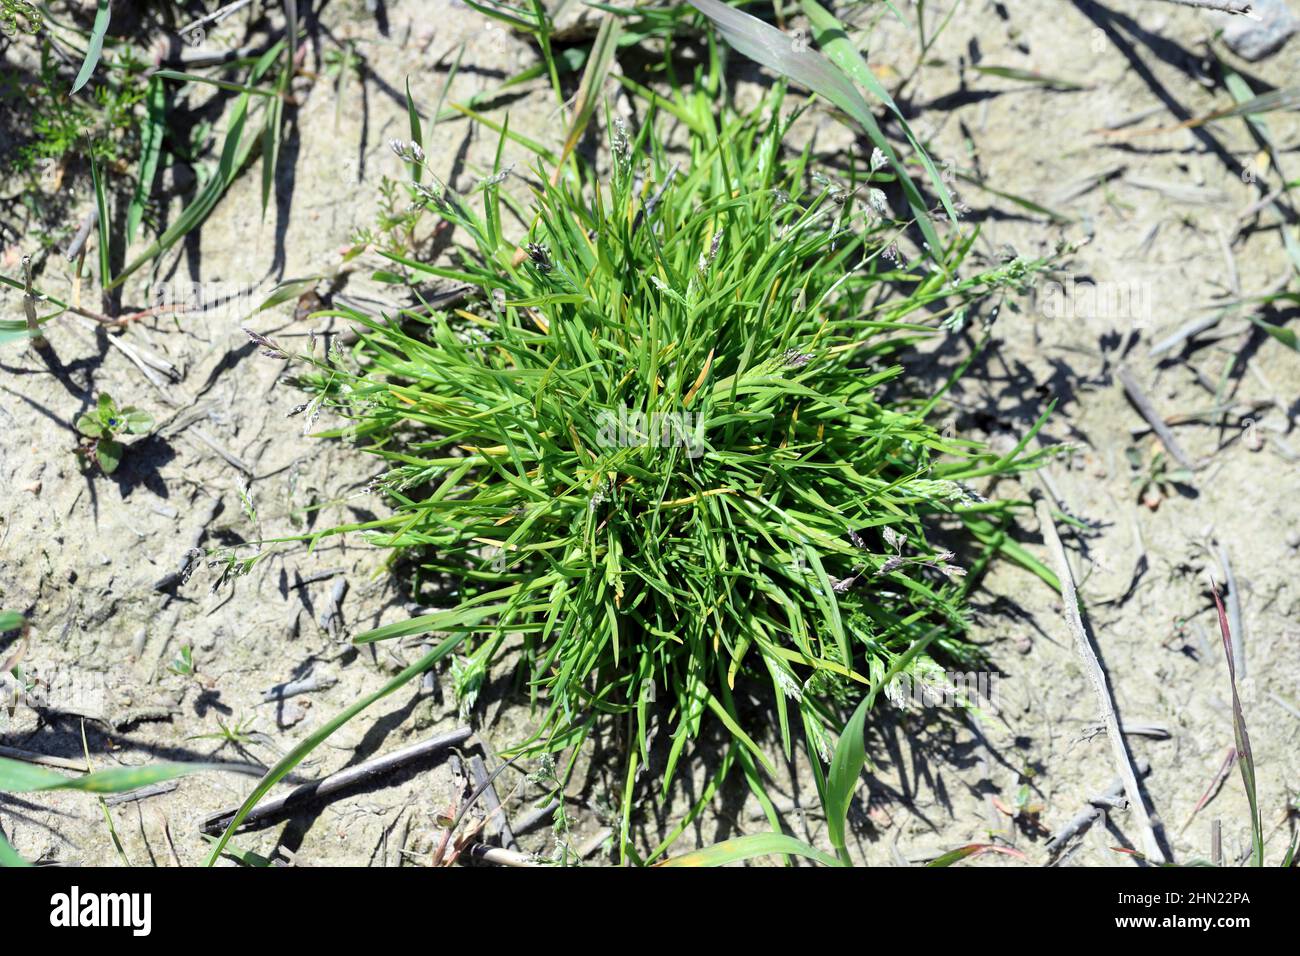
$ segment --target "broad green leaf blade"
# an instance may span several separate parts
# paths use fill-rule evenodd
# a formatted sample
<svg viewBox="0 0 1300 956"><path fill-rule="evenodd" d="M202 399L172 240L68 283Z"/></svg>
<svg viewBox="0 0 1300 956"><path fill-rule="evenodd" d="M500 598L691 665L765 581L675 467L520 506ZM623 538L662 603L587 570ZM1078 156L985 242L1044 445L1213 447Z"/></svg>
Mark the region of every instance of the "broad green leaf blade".
<svg viewBox="0 0 1300 956"><path fill-rule="evenodd" d="M110 19L110 0L98 0L96 17L93 25L85 58L71 90L72 95L77 93L90 78L101 56L103 44Z"/></svg>
<svg viewBox="0 0 1300 956"><path fill-rule="evenodd" d="M25 620L23 615L20 612L9 610L0 611L0 634L20 629L23 625Z"/></svg>
<svg viewBox="0 0 1300 956"><path fill-rule="evenodd" d="M864 734L866 716L873 703L873 697L869 695L857 707L847 723L836 746L826 781L825 805L828 832L832 845L845 866L851 863L847 848L847 818L853 794L866 761Z"/></svg>
<svg viewBox="0 0 1300 956"><path fill-rule="evenodd" d="M88 412L81 415L76 422L76 427L79 432L93 438L98 438L104 435L104 427L97 416Z"/></svg>
<svg viewBox="0 0 1300 956"><path fill-rule="evenodd" d="M105 474L112 474L119 466L124 453L124 446L118 441L107 438L100 438L97 442L95 448L98 463Z"/></svg>
<svg viewBox="0 0 1300 956"><path fill-rule="evenodd" d="M127 431L132 434L145 434L153 428L154 422L153 417L144 411L133 407L129 407L122 410L120 417Z"/></svg>
<svg viewBox="0 0 1300 956"><path fill-rule="evenodd" d="M3 834L0 834L0 867L29 867L32 865L22 858L13 848L5 838Z"/></svg>
<svg viewBox="0 0 1300 956"><path fill-rule="evenodd" d="M843 866L840 860L788 835L773 833L758 833L744 836L729 840L666 860L656 866L663 867L716 867L762 856L777 855L792 855L801 856L829 866Z"/></svg>
<svg viewBox="0 0 1300 956"><path fill-rule="evenodd" d="M116 767L75 777L69 777L44 767L0 757L0 792L20 793L59 790L74 790L96 793L115 793L127 791L199 772L226 769L220 764L198 763L166 763L137 767Z"/></svg>
<svg viewBox="0 0 1300 956"><path fill-rule="evenodd" d="M924 200L874 118L869 106L841 68L845 62L861 61L836 20L817 4L805 4L805 10L820 33L838 32L822 39L829 52L835 49L840 67L812 49L796 49L791 38L774 27L716 0L691 0L692 4L714 23L728 43L743 55L784 75L808 88L845 112L860 125L893 166L920 228L930 246L929 253L936 262L941 262L943 245L932 223ZM939 187L950 216L955 222L956 216L938 172L918 144L912 143ZM863 69L878 96L897 114L897 107L868 69ZM860 72L855 78L865 81Z"/></svg>
<svg viewBox="0 0 1300 956"><path fill-rule="evenodd" d="M827 56L853 79L860 83L892 112L928 175L950 220L956 222L958 218L942 175L912 131L895 102L850 40L839 21L815 0L801 0L801 4L827 52ZM941 254L937 236L933 231L925 203L878 127L866 127L873 141L884 153L897 173L910 205L937 258Z"/></svg>
<svg viewBox="0 0 1300 956"><path fill-rule="evenodd" d="M143 130L140 165L135 188L127 213L127 245L133 242L138 232L156 173L165 131L165 112L166 90L156 75L150 81L146 97L147 114Z"/></svg>

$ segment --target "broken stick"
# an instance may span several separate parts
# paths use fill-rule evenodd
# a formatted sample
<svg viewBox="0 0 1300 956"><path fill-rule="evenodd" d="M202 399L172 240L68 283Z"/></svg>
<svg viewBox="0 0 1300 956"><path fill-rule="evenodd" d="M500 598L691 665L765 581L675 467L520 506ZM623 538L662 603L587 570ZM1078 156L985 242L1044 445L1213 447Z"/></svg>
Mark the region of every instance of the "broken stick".
<svg viewBox="0 0 1300 956"><path fill-rule="evenodd" d="M1050 858L1056 856L1073 837L1084 832L1105 813L1105 809L1124 796L1125 790L1125 782L1121 776L1115 776L1105 791L1089 799L1087 806L1052 836L1045 847ZM1137 773L1144 777L1151 769L1146 761L1140 759L1136 764Z"/></svg>
<svg viewBox="0 0 1300 956"><path fill-rule="evenodd" d="M1194 472L1198 467L1180 446L1164 419L1145 394L1130 371L1125 366L1118 366L1117 375L1129 399L1137 410L1156 433L1171 456L1183 467Z"/></svg>
<svg viewBox="0 0 1300 956"><path fill-rule="evenodd" d="M463 743L471 736L472 730L466 726L454 730L345 769L323 779L301 785L287 794L254 807L244 819L243 826L251 825L320 798L328 796L415 761ZM205 832L220 833L238 813L238 808L229 808L210 815L200 826Z"/></svg>

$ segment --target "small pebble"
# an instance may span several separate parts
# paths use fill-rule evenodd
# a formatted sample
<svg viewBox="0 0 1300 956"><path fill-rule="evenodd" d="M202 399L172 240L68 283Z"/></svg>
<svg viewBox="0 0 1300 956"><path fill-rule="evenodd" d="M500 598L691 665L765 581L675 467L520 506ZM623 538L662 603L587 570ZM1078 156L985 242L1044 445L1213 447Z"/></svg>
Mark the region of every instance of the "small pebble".
<svg viewBox="0 0 1300 956"><path fill-rule="evenodd" d="M1218 18L1224 23L1223 38L1227 46L1235 53L1250 61L1257 61L1280 50L1300 27L1300 20L1288 7L1286 0L1254 0L1252 7L1253 18L1227 15Z"/></svg>

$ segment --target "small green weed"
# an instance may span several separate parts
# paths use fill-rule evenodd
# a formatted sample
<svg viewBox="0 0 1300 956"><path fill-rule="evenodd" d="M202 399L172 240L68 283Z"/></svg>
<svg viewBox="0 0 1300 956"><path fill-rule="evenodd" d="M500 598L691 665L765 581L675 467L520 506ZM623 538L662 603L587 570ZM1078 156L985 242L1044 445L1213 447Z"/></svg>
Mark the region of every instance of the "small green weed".
<svg viewBox="0 0 1300 956"><path fill-rule="evenodd" d="M139 435L146 434L153 428L154 420L149 414L133 406L119 407L108 393L100 393L95 410L83 414L77 421L76 427L87 439L77 450L85 466L94 461L105 475L112 474L120 464L125 451L125 445L119 440L120 436L127 434Z"/></svg>

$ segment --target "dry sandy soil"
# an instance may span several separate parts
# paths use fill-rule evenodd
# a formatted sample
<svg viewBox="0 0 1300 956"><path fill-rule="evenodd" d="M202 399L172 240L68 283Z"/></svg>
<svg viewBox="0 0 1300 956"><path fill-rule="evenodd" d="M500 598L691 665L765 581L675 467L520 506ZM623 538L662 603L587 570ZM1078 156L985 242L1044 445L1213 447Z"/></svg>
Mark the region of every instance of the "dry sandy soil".
<svg viewBox="0 0 1300 956"><path fill-rule="evenodd" d="M1152 344L1217 305L1297 282L1277 221L1290 209L1247 211L1281 182L1241 117L1180 129L1175 124L1232 104L1212 82L1216 55L1260 92L1295 82L1300 38L1259 63L1238 59L1214 38L1221 18L1156 0L1014 4L967 0L900 97L939 161L1060 214L1042 215L978 185L958 182L984 256L1048 253L1064 238L1079 248L1061 261L1064 300L1050 287L997 313L992 344L954 394L946 415L956 432L1005 443L1021 437L1052 399L1059 404L1039 440L1077 449L1028 481L1093 530L1065 538L1133 757L1151 764L1143 785L1166 855L1183 862L1210 854L1211 820L1222 820L1224 860L1235 865L1249 849L1249 810L1236 772L1215 786L1233 740L1229 680L1206 574L1231 575L1244 646L1243 702L1250 724L1270 861L1279 861L1295 824L1287 809L1300 789L1300 592L1297 582L1300 356L1239 315L1153 358ZM65 320L50 335L56 364L16 342L0 349L0 605L27 611L34 627L26 668L46 683L44 706L0 710L0 744L48 755L80 757L82 724L96 766L204 758L271 763L313 728L414 659L418 644L351 649L348 635L409 613L379 554L357 539L330 538L314 551L287 545L231 585L202 564L184 584L173 578L189 549L225 546L367 515L384 506L365 491L376 465L347 444L304 437L302 420L287 415L305 399L238 329L245 316L226 313L135 323L121 336ZM854 855L866 864L903 865L990 838L1035 864L1132 865L1115 847L1142 848L1133 812L1119 808L1055 858L1045 841L1109 786L1117 767L1057 595L1026 571L1003 561L984 582L973 639L987 645L1000 674L993 702L976 716L938 709L884 710L869 726L870 765L854 817ZM463 100L535 61L531 48L454 0L384 3L381 22L360 2L327 2L308 48L274 208L261 217L257 169L238 179L197 236L163 259L152 280L257 286L323 271L374 217L380 176L402 177L387 140L407 134L403 86L431 110L459 45L466 49L450 98ZM440 835L437 820L460 791L447 762L417 768L236 838L238 848L301 865L420 865ZM193 864L203 859L202 818L245 797L252 778L218 772L184 779L173 791L109 808L130 863ZM303 779L325 774L461 724L446 678L401 690L343 728L298 771ZM95 800L73 794L0 798L0 828L27 859L110 865L120 860ZM110 480L79 471L73 423L101 390L147 408L161 424ZM1148 458L1160 446L1118 384L1122 365L1166 419L1198 470L1163 500L1141 502L1125 449ZM592 864L611 860L606 839L620 792L621 762L586 760L568 793L569 841ZM892 88L911 73L919 55L916 33L872 2L839 11L862 32L873 69ZM496 140L450 120L427 146L436 170L467 189L482 175ZM529 726L505 679L486 687L468 718L488 751L488 764ZM743 785L725 790L675 850L768 827ZM806 765L796 760L773 784L788 832L828 845ZM670 829L708 775L702 759L665 806L648 787L637 809L634 842L644 850ZM499 106L516 130L549 143L562 137L553 102L540 84ZM340 105L321 68L324 52L351 38L367 65ZM801 126L831 168L852 137L818 113ZM1300 163L1297 113L1265 117L1283 165ZM304 335L311 326L289 303L247 321L281 337ZM497 780L517 821L540 790L509 769ZM963 334L916 360L917 374L963 353L974 338ZM311 674L323 689L267 704L263 690ZM68 263L54 255L40 265L50 294L71 295ZM518 838L525 850L551 856L558 836L545 824ZM344 289L357 299L387 297L361 267ZM1 255L7 275L30 246L7 230ZM1033 70L1074 84L1046 85L975 68ZM1021 540L1040 559L1051 560L1031 515ZM168 670L183 646L191 646L197 678ZM250 732L240 747L214 738L220 721ZM76 220L92 202L89 182L74 181ZM157 360L149 378L114 341ZM984 854L971 865L1023 865L1012 855ZM1007 483L980 489L987 495L1024 496ZM528 167L525 151L507 145L506 161ZM3 314L20 315L20 299L9 290ZM1012 817L1020 791L1035 814ZM340 500L314 519L302 509Z"/></svg>

